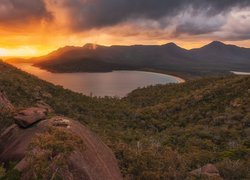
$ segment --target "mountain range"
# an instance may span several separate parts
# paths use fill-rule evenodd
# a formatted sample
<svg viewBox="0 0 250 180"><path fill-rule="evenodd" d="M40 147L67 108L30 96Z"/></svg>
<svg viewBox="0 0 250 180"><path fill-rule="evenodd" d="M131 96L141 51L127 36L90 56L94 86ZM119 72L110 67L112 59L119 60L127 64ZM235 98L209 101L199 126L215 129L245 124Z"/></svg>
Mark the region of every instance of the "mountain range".
<svg viewBox="0 0 250 180"><path fill-rule="evenodd" d="M158 71L192 77L221 74L227 74L231 71L235 71L250 72L250 48L244 48L233 45L227 45L219 41L215 41L200 48L188 50L181 48L174 43L170 43L162 45L144 45L122 46L104 46L92 44L87 44L82 47L67 46L59 49L45 56L30 59L36 63L34 65L53 72L105 72L115 70L143 70Z"/></svg>

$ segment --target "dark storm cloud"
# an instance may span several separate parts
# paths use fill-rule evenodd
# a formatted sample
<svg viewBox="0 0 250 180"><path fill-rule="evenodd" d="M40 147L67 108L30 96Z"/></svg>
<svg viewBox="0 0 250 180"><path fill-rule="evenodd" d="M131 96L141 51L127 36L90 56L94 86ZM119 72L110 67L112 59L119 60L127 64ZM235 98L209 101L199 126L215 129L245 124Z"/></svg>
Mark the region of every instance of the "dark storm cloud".
<svg viewBox="0 0 250 180"><path fill-rule="evenodd" d="M44 0L0 0L0 25L8 23L7 24L11 23L16 24L24 24L28 21L34 19L32 20L46 19L50 19L51 15L46 9Z"/></svg>
<svg viewBox="0 0 250 180"><path fill-rule="evenodd" d="M233 7L245 7L250 5L250 0L54 0L55 3L63 3L65 7L69 8L72 19L72 24L76 29L80 30L84 30L94 28L99 28L116 25L127 20L136 19L140 18L143 19L150 19L159 21L163 18L167 19L171 19L181 12L188 8L193 8L193 15L197 14L204 13L208 16L213 16L217 14L229 12ZM202 33L199 30L198 33Z"/></svg>
<svg viewBox="0 0 250 180"><path fill-rule="evenodd" d="M146 32L158 30L156 32L165 31L169 26L174 26L176 30L172 33L177 36L183 34L194 35L207 34L215 32L221 29L227 22L227 17L230 12L236 8L241 9L246 7L250 7L250 0L0 0L0 25L11 24L22 24L26 27L26 22L33 20L40 20L44 19L49 20L61 20L65 22L61 14L64 13L68 21L65 25L65 28L68 28L74 31L87 31L91 29L101 29L107 27L113 27L122 23L131 24L144 27L141 29ZM244 25L243 30L239 30L239 36L242 37L248 37L248 27ZM151 21L152 19L157 25L152 30ZM126 32L129 34L133 34L133 32ZM45 6L47 2L50 6ZM52 18L54 14L57 18ZM248 18L243 15L242 18ZM142 23L137 23L141 21Z"/></svg>
<svg viewBox="0 0 250 180"><path fill-rule="evenodd" d="M195 35L205 34L213 32L219 29L222 25L212 26L203 25L203 26L190 23L184 23L186 24L181 24L176 27L176 31L174 33L175 36L179 36L181 34Z"/></svg>
<svg viewBox="0 0 250 180"><path fill-rule="evenodd" d="M178 36L182 34L194 35L198 35L212 33L220 29L226 24L228 19L227 18L225 14L219 14L211 16L209 16L206 14L202 13L198 15L197 15L190 13L181 17L177 23L176 24L176 28L174 34L176 36Z"/></svg>

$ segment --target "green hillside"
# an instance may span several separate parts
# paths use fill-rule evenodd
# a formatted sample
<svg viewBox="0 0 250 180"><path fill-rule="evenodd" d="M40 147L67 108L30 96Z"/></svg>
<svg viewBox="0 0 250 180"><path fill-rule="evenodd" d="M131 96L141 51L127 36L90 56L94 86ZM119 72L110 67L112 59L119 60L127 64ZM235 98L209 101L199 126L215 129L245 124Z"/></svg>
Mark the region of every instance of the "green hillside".
<svg viewBox="0 0 250 180"><path fill-rule="evenodd" d="M103 98L87 97L48 83L3 63L0 63L0 91L3 91L14 105L19 108L30 107L39 100L43 100L53 108L56 113L77 119L99 135L106 144L113 149L120 164L121 171L125 177L136 179L163 179L167 177L171 179L185 179L190 171L209 163L216 164L224 179L250 179L250 77L236 76L229 76L191 81L183 84L161 85L138 89L129 94L127 98L119 99L107 97ZM3 113L0 117L0 125L1 133L11 122L11 114Z"/></svg>

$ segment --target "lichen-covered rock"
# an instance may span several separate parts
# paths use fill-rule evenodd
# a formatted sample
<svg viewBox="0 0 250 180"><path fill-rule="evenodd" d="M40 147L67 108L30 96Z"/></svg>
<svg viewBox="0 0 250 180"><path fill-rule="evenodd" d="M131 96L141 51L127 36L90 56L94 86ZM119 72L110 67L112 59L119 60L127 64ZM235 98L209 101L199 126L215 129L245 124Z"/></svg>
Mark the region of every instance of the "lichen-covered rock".
<svg viewBox="0 0 250 180"><path fill-rule="evenodd" d="M197 177L205 177L209 179L217 180L221 180L222 179L218 170L213 164L208 164L198 169L191 171L190 174Z"/></svg>
<svg viewBox="0 0 250 180"><path fill-rule="evenodd" d="M32 179L35 177L41 177L45 179L51 179L51 177L60 177L66 180L74 179L109 180L117 180L122 179L115 156L109 148L93 133L79 122L63 117L56 116L52 118L43 120L36 123L27 129L21 128L17 125L13 125L3 132L0 137L0 161L6 163L11 162L19 162L16 166L17 169L22 172L22 179Z"/></svg>
<svg viewBox="0 0 250 180"><path fill-rule="evenodd" d="M46 108L36 107L33 107L26 109L19 112L17 114L14 118L16 124L23 128L26 128L41 120L45 119L47 116L48 110Z"/></svg>

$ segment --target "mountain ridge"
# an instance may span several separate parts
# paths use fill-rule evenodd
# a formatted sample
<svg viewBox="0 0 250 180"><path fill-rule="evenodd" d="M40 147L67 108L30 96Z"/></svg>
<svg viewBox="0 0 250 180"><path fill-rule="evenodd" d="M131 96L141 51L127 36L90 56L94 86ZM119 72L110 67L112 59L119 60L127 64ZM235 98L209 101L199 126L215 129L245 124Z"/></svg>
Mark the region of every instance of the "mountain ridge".
<svg viewBox="0 0 250 180"><path fill-rule="evenodd" d="M39 67L50 71L57 72L107 72L115 70L140 70L149 69L153 71L159 71L172 74L177 74L183 77L187 76L192 78L222 74L230 74L231 71L237 71L246 72L250 71L250 48L244 48L233 45L225 44L219 41L214 41L202 47L188 50L181 47L174 43L169 43L161 45L139 45L123 46L119 45L109 46L103 46L101 45L88 43L81 47L67 46L52 52L46 56L31 59L34 64Z"/></svg>

